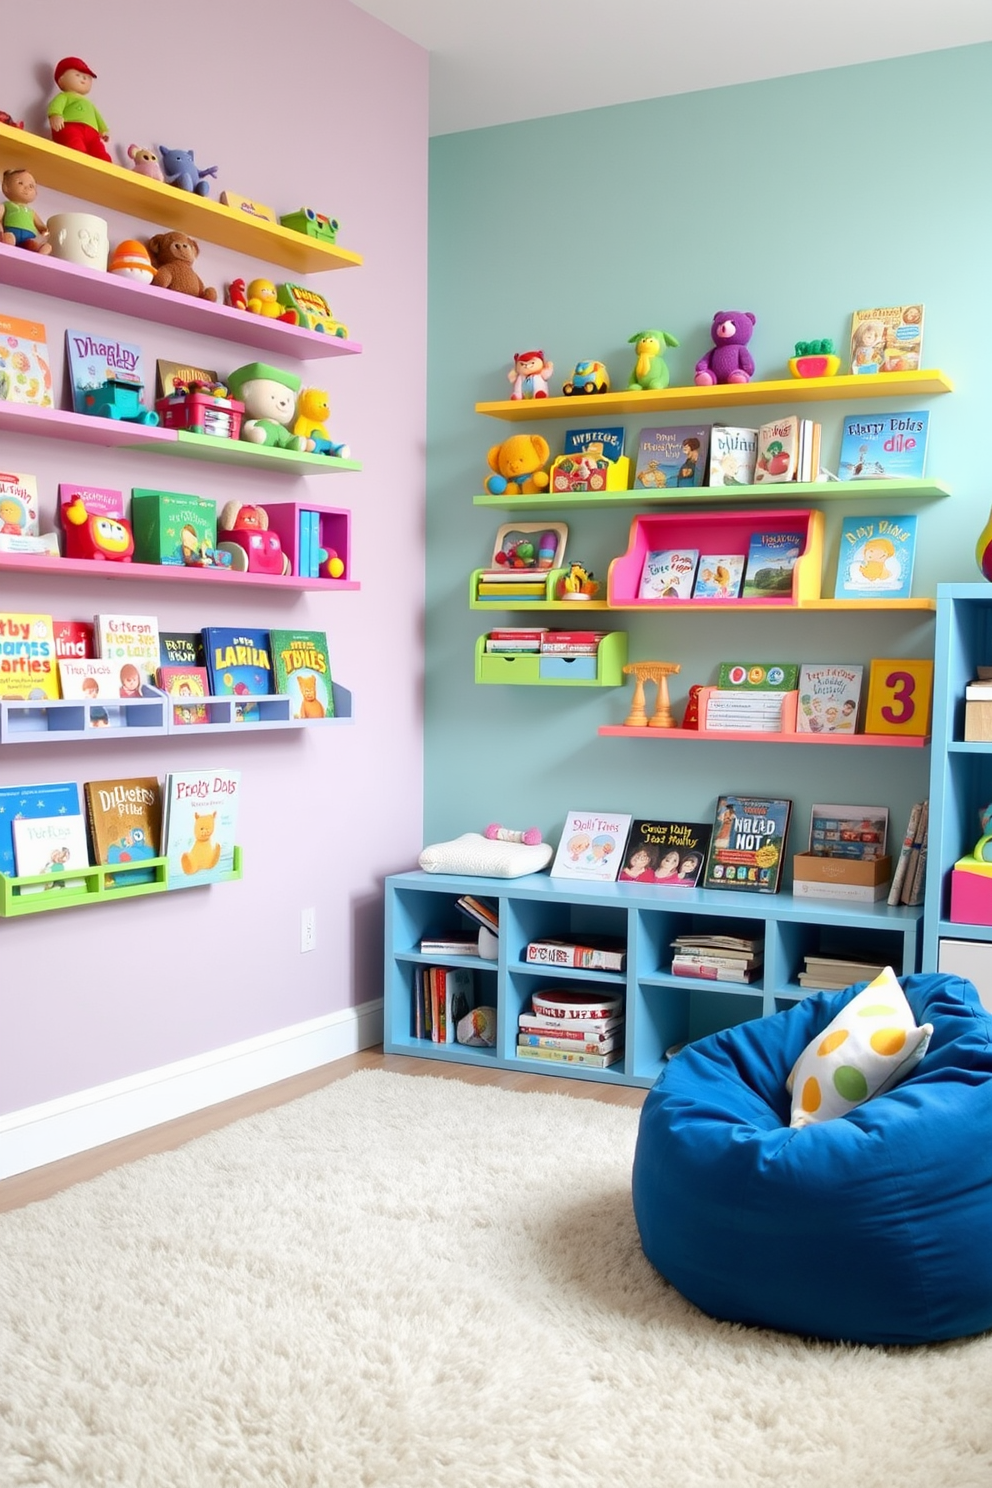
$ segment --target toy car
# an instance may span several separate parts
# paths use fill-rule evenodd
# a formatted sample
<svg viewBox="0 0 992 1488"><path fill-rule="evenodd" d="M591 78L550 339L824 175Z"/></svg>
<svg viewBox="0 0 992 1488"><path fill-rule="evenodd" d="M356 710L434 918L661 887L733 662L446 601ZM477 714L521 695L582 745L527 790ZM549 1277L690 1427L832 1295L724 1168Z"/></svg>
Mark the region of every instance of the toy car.
<svg viewBox="0 0 992 1488"><path fill-rule="evenodd" d="M335 320L325 298L310 287L285 282L277 287L277 297L279 304L287 307L287 314L295 317L293 323L307 329L341 338L348 338L348 327Z"/></svg>
<svg viewBox="0 0 992 1488"><path fill-rule="evenodd" d="M151 426L159 425L159 417L156 412L145 407L141 402L143 384L119 378L110 378L99 388L84 393L84 409L86 413L117 420L130 421Z"/></svg>
<svg viewBox="0 0 992 1488"><path fill-rule="evenodd" d="M577 362L570 379L563 384L562 391L565 396L607 393L610 389L609 375L606 366L601 362L593 360L583 360Z"/></svg>
<svg viewBox="0 0 992 1488"><path fill-rule="evenodd" d="M336 234L340 225L336 219L320 214L309 208L305 207L296 212L280 216L279 221L281 225L309 236L333 244L336 240Z"/></svg>

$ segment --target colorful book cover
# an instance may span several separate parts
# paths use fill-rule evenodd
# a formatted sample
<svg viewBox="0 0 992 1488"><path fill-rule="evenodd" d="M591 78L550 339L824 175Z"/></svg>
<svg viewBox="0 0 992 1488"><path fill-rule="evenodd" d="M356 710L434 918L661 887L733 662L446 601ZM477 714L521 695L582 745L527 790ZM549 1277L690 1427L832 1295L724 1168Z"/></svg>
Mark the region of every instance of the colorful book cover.
<svg viewBox="0 0 992 1488"><path fill-rule="evenodd" d="M790 800L739 795L721 795L718 800L703 884L707 888L734 888L753 892L774 893L779 887L792 804Z"/></svg>
<svg viewBox="0 0 992 1488"><path fill-rule="evenodd" d="M746 565L743 592L743 597L758 598L791 594L795 565L802 551L805 539L804 534L793 530L777 530L757 531L751 537Z"/></svg>
<svg viewBox="0 0 992 1488"><path fill-rule="evenodd" d="M202 382L214 385L219 381L217 371L188 364L158 358L156 362L156 381L157 397L162 398L171 397L177 390L177 382L188 386L192 382Z"/></svg>
<svg viewBox="0 0 992 1488"><path fill-rule="evenodd" d="M36 819L80 816L79 788L75 781L43 784L27 784L0 786L0 872L5 876L16 876L13 828L14 821L24 818Z"/></svg>
<svg viewBox="0 0 992 1488"><path fill-rule="evenodd" d="M917 515L883 516L875 515L859 516L851 515L843 518L834 598L871 598L894 599L910 597L916 543Z"/></svg>
<svg viewBox="0 0 992 1488"><path fill-rule="evenodd" d="M838 475L844 481L864 479L917 479L923 477L929 424L929 410L916 410L911 412L848 416L843 420Z"/></svg>
<svg viewBox="0 0 992 1488"><path fill-rule="evenodd" d="M707 475L711 425L691 425L643 429L640 434L634 479L634 489L669 489L702 486Z"/></svg>
<svg viewBox="0 0 992 1488"><path fill-rule="evenodd" d="M125 517L125 499L122 491L109 488L99 488L64 482L58 485L57 523L64 532L65 524L63 516L64 509L75 500L81 500L88 514L121 518Z"/></svg>
<svg viewBox="0 0 992 1488"><path fill-rule="evenodd" d="M52 816L15 818L12 823L15 864L17 877L41 874L53 874L53 881L49 884L22 886L19 892L24 895L39 894L50 890L81 891L86 887L85 879L70 877L71 870L88 867L89 860L85 826L81 815L57 814Z"/></svg>
<svg viewBox="0 0 992 1488"><path fill-rule="evenodd" d="M708 477L708 485L712 487L747 485L753 484L757 455L758 429L749 427L714 425L711 431Z"/></svg>
<svg viewBox="0 0 992 1488"><path fill-rule="evenodd" d="M799 693L796 726L796 733L853 734L857 731L858 713L864 668L861 664L801 663L797 685Z"/></svg>
<svg viewBox="0 0 992 1488"><path fill-rule="evenodd" d="M204 770L168 773L163 793L165 828L164 856L168 857L168 885L170 889L192 887L217 881L233 871L235 838L240 788L240 772L226 769Z"/></svg>
<svg viewBox="0 0 992 1488"><path fill-rule="evenodd" d="M795 690L798 684L799 664L789 662L766 662L760 663L724 662L720 664L717 682L717 688L744 692L761 691L779 691L783 692Z"/></svg>
<svg viewBox="0 0 992 1488"><path fill-rule="evenodd" d="M205 666L205 655L201 632L168 632L162 631L159 636L160 650L160 662L164 665L193 666Z"/></svg>
<svg viewBox="0 0 992 1488"><path fill-rule="evenodd" d="M758 429L757 453L754 477L755 484L791 482L796 479L798 465L800 420L794 414L762 424Z"/></svg>
<svg viewBox="0 0 992 1488"><path fill-rule="evenodd" d="M116 701L120 695L119 670L114 663L95 658L78 659L60 659L57 664L62 698L69 700L78 700L101 705L88 708L87 715L89 726L99 728L120 723L120 708Z"/></svg>
<svg viewBox="0 0 992 1488"><path fill-rule="evenodd" d="M0 533L15 536L39 536L37 479L33 474L8 472L0 474Z"/></svg>
<svg viewBox="0 0 992 1488"><path fill-rule="evenodd" d="M48 615L10 612L0 612L0 696L7 698L36 699L59 697L57 665L52 617Z"/></svg>
<svg viewBox="0 0 992 1488"><path fill-rule="evenodd" d="M142 386L145 382L141 349L138 345L105 334L66 329L67 373L71 391L73 409L77 413L86 413L86 396L101 387L110 380L118 380Z"/></svg>
<svg viewBox="0 0 992 1488"><path fill-rule="evenodd" d="M89 833L94 863L111 865L139 863L160 855L162 815L162 796L158 779L153 776L85 782L84 789ZM137 869L106 876L108 886L154 882L155 869Z"/></svg>
<svg viewBox="0 0 992 1488"><path fill-rule="evenodd" d="M94 616L94 630L96 646L99 657L115 664L118 672L120 697L132 698L141 696L143 686L156 684L156 675L159 662L159 639L157 617L106 613Z"/></svg>
<svg viewBox="0 0 992 1488"><path fill-rule="evenodd" d="M691 888L696 886L704 868L712 830L711 823L635 819L631 824L622 866L618 876L619 881L626 881Z"/></svg>
<svg viewBox="0 0 992 1488"><path fill-rule="evenodd" d="M682 549L649 551L645 556L638 592L638 599L691 598L699 557L699 549Z"/></svg>
<svg viewBox="0 0 992 1488"><path fill-rule="evenodd" d="M72 620L62 620L53 618L53 633L57 660L80 660L93 657L95 653L94 630L92 623Z"/></svg>
<svg viewBox="0 0 992 1488"><path fill-rule="evenodd" d="M567 455L593 453L602 454L609 460L614 462L624 455L625 431L624 426L611 426L607 427L587 427L565 431L562 453Z"/></svg>
<svg viewBox="0 0 992 1488"><path fill-rule="evenodd" d="M208 722L207 706L196 702L209 694L209 679L206 667L190 665L165 665L158 668L158 684L163 691L179 700L173 707L173 719L177 727Z"/></svg>
<svg viewBox="0 0 992 1488"><path fill-rule="evenodd" d="M924 306L918 303L906 306L877 307L853 312L851 338L851 372L855 374L878 374L919 370L922 364L922 348L924 317Z"/></svg>
<svg viewBox="0 0 992 1488"><path fill-rule="evenodd" d="M206 665L210 681L210 694L217 697L234 696L239 700L235 705L235 720L243 722L257 721L260 716L258 705L246 700L253 696L272 694L272 665L268 629L224 627L205 627L202 632Z"/></svg>
<svg viewBox="0 0 992 1488"><path fill-rule="evenodd" d="M611 882L616 880L621 864L625 843L632 819L630 814L569 811L550 872L554 876Z"/></svg>
<svg viewBox="0 0 992 1488"><path fill-rule="evenodd" d="M41 323L0 315L0 401L49 408L54 406L50 365L45 326Z"/></svg>
<svg viewBox="0 0 992 1488"><path fill-rule="evenodd" d="M277 694L288 695L291 701L291 716L300 719L314 719L334 717L334 706L330 664L326 633L314 631L269 630L269 643L273 667L274 689Z"/></svg>
<svg viewBox="0 0 992 1488"><path fill-rule="evenodd" d="M692 591L692 598L716 597L721 598L735 598L739 596L747 556L741 553L731 554L701 554Z"/></svg>

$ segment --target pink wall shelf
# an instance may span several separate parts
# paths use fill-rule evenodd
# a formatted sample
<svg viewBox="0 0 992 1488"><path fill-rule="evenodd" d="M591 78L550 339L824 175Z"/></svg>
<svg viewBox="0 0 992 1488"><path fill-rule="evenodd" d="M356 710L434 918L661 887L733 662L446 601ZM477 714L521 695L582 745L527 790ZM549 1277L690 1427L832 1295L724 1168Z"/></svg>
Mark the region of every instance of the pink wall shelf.
<svg viewBox="0 0 992 1488"><path fill-rule="evenodd" d="M175 443L175 432L157 427L60 410L0 401L0 432L53 438L106 447L153 447Z"/></svg>
<svg viewBox="0 0 992 1488"><path fill-rule="evenodd" d="M261 352L307 361L361 354L360 342L318 333L282 322L120 277L0 244L0 284L57 298L66 301L244 345Z"/></svg>
<svg viewBox="0 0 992 1488"><path fill-rule="evenodd" d="M649 728L618 725L598 727L597 733L603 736L649 739L656 741L685 740L701 742L729 742L762 744L766 743L833 746L866 746L900 748L923 748L930 743L929 737L904 737L896 735L842 735L830 736L807 734L771 732Z"/></svg>
<svg viewBox="0 0 992 1488"><path fill-rule="evenodd" d="M267 506L270 528L277 533L284 553L289 556L294 573L298 573L300 565L300 545L299 541L300 515L303 511L317 512L319 519L319 543L322 548L335 551L344 564L344 576L338 581L310 580L311 585L323 587L328 583L335 583L340 587L359 587L348 582L351 572L350 538L351 514L345 509L320 506L310 503L283 502Z"/></svg>
<svg viewBox="0 0 992 1488"><path fill-rule="evenodd" d="M165 582L241 585L292 590L332 591L337 590L359 591L360 583L349 579L302 579L295 575L283 576L243 572L219 568L202 568L174 565L104 562L86 559L51 558L40 555L0 553L0 571L34 574L40 572L63 575L83 575L92 579L113 581L135 579ZM271 505L266 508L271 514L277 507Z"/></svg>

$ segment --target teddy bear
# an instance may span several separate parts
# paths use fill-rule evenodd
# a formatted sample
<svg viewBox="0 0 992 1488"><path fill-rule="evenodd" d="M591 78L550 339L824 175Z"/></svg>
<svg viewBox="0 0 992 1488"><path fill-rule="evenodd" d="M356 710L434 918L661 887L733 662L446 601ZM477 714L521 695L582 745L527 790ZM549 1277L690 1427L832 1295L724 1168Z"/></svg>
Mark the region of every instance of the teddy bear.
<svg viewBox="0 0 992 1488"><path fill-rule="evenodd" d="M548 490L550 476L542 467L550 460L550 446L542 437L528 434L511 435L500 444L492 447L488 453L488 464L495 473L486 479L485 486L489 494L500 495L534 494Z"/></svg>
<svg viewBox="0 0 992 1488"><path fill-rule="evenodd" d="M297 412L297 400L301 379L297 375L260 362L255 362L236 369L226 380L232 396L243 403L245 412L239 436L246 441L298 452L313 452L315 447L313 439L290 431Z"/></svg>
<svg viewBox="0 0 992 1488"><path fill-rule="evenodd" d="M754 361L746 346L751 337L756 318L752 312L720 311L714 315L710 333L714 345L695 365L695 385L711 385L719 383L744 383L749 381L755 370Z"/></svg>
<svg viewBox="0 0 992 1488"><path fill-rule="evenodd" d="M182 231L169 231L150 238L147 245L152 264L155 270L152 285L211 301L217 301L217 292L214 288L205 286L193 267L199 252L199 244Z"/></svg>

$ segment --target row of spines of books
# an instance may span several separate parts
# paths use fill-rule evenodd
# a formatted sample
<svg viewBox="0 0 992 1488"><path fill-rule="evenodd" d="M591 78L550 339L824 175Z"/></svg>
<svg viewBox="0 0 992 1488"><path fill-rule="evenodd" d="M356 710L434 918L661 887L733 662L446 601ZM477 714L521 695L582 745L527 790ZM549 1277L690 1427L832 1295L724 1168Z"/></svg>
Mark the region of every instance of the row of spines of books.
<svg viewBox="0 0 992 1488"><path fill-rule="evenodd" d="M622 1060L624 1052L624 998L610 989L575 992L549 988L532 993L529 1005L519 1014L516 1053L521 1058L605 1068Z"/></svg>
<svg viewBox="0 0 992 1488"><path fill-rule="evenodd" d="M888 895L888 904L920 905L924 898L928 839L928 821L929 811L928 800L923 800L912 808Z"/></svg>
<svg viewBox="0 0 992 1488"><path fill-rule="evenodd" d="M589 631L558 630L541 627L508 627L491 630L487 633L485 647L487 654L526 654L550 656L559 655L596 655L600 644L606 632L593 630Z"/></svg>
<svg viewBox="0 0 992 1488"><path fill-rule="evenodd" d="M72 871L106 864L121 868L105 878L108 887L125 887L154 881L156 869L139 866L151 858L167 857L166 879L169 887L191 887L219 879L233 870L241 772L223 767L170 773L162 785L156 777L119 778L84 782L81 795L77 781L0 786L0 873L9 878L49 874L51 882L19 887L20 894L80 890L85 881L72 878Z"/></svg>

